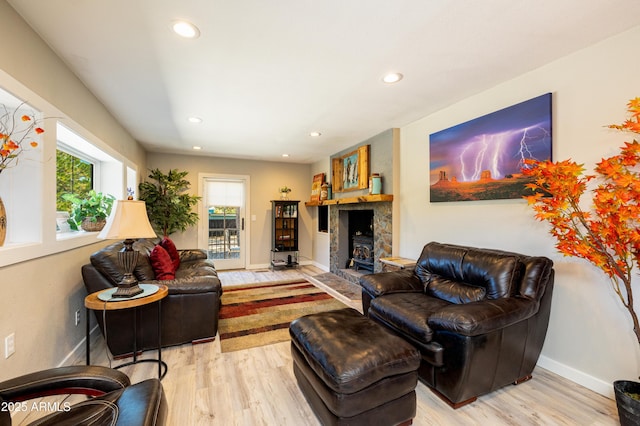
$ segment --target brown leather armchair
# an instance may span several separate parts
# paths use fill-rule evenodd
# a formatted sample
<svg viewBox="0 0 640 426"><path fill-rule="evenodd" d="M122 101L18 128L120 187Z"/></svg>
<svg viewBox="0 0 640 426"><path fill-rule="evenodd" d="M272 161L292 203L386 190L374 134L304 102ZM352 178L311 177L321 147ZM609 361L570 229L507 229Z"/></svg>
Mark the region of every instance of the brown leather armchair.
<svg viewBox="0 0 640 426"><path fill-rule="evenodd" d="M213 263L203 250L178 250L181 260L175 279L157 281L148 256L155 245L153 240L142 239L134 242L134 249L139 250L140 254L134 273L139 282L163 284L167 286L169 294L161 303L162 317L161 346L169 346L213 340L217 334L218 324L218 316L222 287ZM149 304L136 310L130 309L104 312L94 311L100 329L104 333L103 315L107 324L107 345L113 355L128 355L133 351L133 315L138 314L136 336L136 346L138 350L156 349L158 344L157 328L158 314L158 304ZM90 258L91 263L82 266L82 276L88 294L98 291L114 287L122 278L124 272L118 262L117 255L123 246L122 241L110 245L92 254Z"/></svg>
<svg viewBox="0 0 640 426"><path fill-rule="evenodd" d="M521 382L530 378L543 346L549 320L554 274L552 261L544 257L533 257L515 253L432 242L426 245L414 269L367 275L361 278L363 310L368 316L403 337L421 351L422 359L418 373L421 380L455 408L474 401L478 396L491 392L508 384Z"/></svg>
<svg viewBox="0 0 640 426"><path fill-rule="evenodd" d="M30 425L74 426L83 424L100 425L141 426L165 425L167 416L167 403L162 385L158 379L151 379L132 385L127 375L117 370L98 366L70 366L34 372L0 383L0 426L8 426L12 425L11 410L30 411L34 406L27 401L45 396L58 395L81 394L91 396L88 400L72 405L62 402L60 406L46 405L53 412L33 421Z"/></svg>

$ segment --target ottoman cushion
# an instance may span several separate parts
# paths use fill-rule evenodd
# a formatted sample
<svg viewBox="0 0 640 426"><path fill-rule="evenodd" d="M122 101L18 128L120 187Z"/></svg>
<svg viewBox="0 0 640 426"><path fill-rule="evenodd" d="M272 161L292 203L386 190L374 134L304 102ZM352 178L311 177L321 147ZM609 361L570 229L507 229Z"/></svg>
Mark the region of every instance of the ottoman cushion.
<svg viewBox="0 0 640 426"><path fill-rule="evenodd" d="M353 309L348 308L333 311L314 314L296 319L290 325L294 370L305 393L313 390L312 398L319 397L333 414L340 417L350 417L376 408L402 397L413 398L413 407L415 412L415 398L413 392L417 383L417 372L420 362L420 354L413 346Z"/></svg>

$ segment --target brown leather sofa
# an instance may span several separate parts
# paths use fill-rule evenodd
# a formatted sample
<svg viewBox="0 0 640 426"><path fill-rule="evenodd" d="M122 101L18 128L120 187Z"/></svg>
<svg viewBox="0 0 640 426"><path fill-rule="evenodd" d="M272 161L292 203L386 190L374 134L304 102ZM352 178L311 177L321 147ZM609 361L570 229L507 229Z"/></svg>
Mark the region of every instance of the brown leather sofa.
<svg viewBox="0 0 640 426"><path fill-rule="evenodd" d="M218 316L222 287L213 263L203 250L178 250L180 257L180 266L176 271L176 278L171 280L156 280L149 256L155 245L153 240L141 239L134 243L134 249L139 250L140 254L134 273L140 282L167 285L169 294L161 303L162 315L162 328L161 341L163 347L193 342L213 340L217 334L218 324ZM82 275L86 289L89 294L101 290L113 287L120 281L124 272L119 265L117 254L123 247L122 241L110 245L92 254L90 258L91 263L82 266ZM116 356L130 354L133 348L133 316L137 310L128 309L107 312L93 311L104 335L103 314L106 319L107 327L106 341L111 353ZM157 330L158 312L158 303L138 307L136 343L137 350L143 350L157 348L158 342Z"/></svg>
<svg viewBox="0 0 640 426"><path fill-rule="evenodd" d="M0 426L8 426L12 424L11 412L23 411L29 413L33 411L51 412L28 424L35 425L75 426L80 425L107 426L146 426L165 425L168 408L162 384L158 379L150 379L131 385L129 377L118 370L97 366L70 366L39 371L11 379L0 383L0 402L2 406L0 413ZM68 395L81 394L92 398L72 405L64 401L53 402L50 398L44 408L36 401L27 402L33 399L53 395Z"/></svg>
<svg viewBox="0 0 640 426"><path fill-rule="evenodd" d="M514 253L431 242L425 246L414 269L366 275L360 279L364 312L372 319L387 327L407 340L420 350L422 358L418 373L421 380L455 408L474 401L478 396L489 393L511 383L516 384L530 378L543 346L549 320L554 274L552 261L544 257L535 257Z"/></svg>

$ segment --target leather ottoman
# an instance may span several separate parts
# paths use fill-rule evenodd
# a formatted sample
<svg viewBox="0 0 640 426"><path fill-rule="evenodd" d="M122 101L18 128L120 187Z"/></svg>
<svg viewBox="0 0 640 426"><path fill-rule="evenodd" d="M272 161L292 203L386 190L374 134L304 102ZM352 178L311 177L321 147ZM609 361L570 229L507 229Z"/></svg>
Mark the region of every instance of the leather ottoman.
<svg viewBox="0 0 640 426"><path fill-rule="evenodd" d="M416 412L416 398L417 372L420 362L420 354L413 346L352 308L338 310L308 315L295 320L290 324L291 346L294 373L301 390L316 415L323 425L410 425Z"/></svg>

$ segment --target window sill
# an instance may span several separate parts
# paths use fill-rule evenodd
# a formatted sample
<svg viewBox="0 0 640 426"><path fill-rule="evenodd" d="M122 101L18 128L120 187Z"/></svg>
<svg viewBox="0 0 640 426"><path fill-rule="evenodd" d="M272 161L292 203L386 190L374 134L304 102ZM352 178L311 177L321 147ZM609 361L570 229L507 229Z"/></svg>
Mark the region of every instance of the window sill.
<svg viewBox="0 0 640 426"><path fill-rule="evenodd" d="M0 248L0 267L6 266L35 259L92 244L98 242L97 236L98 232L72 232L74 233L57 234L55 242L48 244L41 242L35 242L8 244Z"/></svg>

